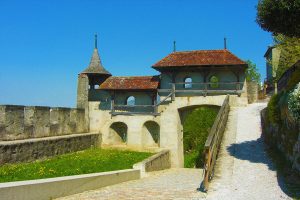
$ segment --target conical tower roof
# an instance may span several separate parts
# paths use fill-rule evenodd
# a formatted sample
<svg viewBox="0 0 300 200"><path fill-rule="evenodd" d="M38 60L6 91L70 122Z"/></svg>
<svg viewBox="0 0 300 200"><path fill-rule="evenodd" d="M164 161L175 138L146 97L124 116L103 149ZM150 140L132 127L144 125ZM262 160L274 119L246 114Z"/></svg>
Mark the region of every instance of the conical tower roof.
<svg viewBox="0 0 300 200"><path fill-rule="evenodd" d="M91 60L89 66L82 72L80 73L85 74L100 74L107 75L111 76L111 73L106 70L103 66L98 52L97 43L97 35L95 35L95 46Z"/></svg>

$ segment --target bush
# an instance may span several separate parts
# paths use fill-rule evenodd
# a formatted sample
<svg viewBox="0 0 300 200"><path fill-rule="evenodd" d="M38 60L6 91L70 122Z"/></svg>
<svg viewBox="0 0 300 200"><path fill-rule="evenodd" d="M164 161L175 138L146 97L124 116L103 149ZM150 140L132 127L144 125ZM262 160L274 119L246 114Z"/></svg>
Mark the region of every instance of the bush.
<svg viewBox="0 0 300 200"><path fill-rule="evenodd" d="M292 74L288 81L287 86L287 90L292 90L300 81L300 70L298 70Z"/></svg>
<svg viewBox="0 0 300 200"><path fill-rule="evenodd" d="M295 118L299 120L300 118L300 83L298 83L298 84L293 91L289 94L288 99L288 107L290 111Z"/></svg>
<svg viewBox="0 0 300 200"><path fill-rule="evenodd" d="M208 135L209 131L213 124L218 113L219 107L205 107L200 107L195 109L190 113L187 116L184 122L183 127L183 139L185 159L185 167L192 167L196 166L198 168L203 167L204 160L203 159L203 155L204 145Z"/></svg>
<svg viewBox="0 0 300 200"><path fill-rule="evenodd" d="M276 94L272 96L268 104L267 109L268 121L273 124L280 124L281 120L280 119L280 109L278 104L280 99L280 95L278 94Z"/></svg>

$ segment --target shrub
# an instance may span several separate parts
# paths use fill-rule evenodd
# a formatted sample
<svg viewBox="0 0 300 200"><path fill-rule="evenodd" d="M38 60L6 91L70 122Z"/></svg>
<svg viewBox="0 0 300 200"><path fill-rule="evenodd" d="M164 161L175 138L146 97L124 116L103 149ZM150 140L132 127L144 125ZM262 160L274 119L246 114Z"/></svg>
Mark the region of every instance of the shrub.
<svg viewBox="0 0 300 200"><path fill-rule="evenodd" d="M280 119L280 109L278 104L280 99L280 95L278 94L276 94L272 96L268 104L267 109L268 121L273 124L280 124L281 120Z"/></svg>
<svg viewBox="0 0 300 200"><path fill-rule="evenodd" d="M300 70L298 70L292 74L288 81L287 86L287 90L292 90L297 84L298 83L300 82Z"/></svg>
<svg viewBox="0 0 300 200"><path fill-rule="evenodd" d="M295 118L299 120L300 118L300 83L298 83L298 84L293 91L289 94L288 99L288 107L290 111Z"/></svg>
<svg viewBox="0 0 300 200"><path fill-rule="evenodd" d="M188 114L183 124L183 139L185 158L185 167L192 167L196 166L198 168L203 166L203 155L204 145L208 135L209 131L213 124L218 113L219 107L205 107L200 107L195 109Z"/></svg>

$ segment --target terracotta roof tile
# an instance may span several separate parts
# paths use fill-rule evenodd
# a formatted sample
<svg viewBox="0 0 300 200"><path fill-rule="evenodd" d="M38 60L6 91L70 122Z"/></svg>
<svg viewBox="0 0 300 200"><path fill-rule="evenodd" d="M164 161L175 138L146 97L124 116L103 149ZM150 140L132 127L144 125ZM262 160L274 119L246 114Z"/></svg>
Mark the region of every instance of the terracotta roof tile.
<svg viewBox="0 0 300 200"><path fill-rule="evenodd" d="M152 66L154 67L152 68L174 67L187 66L199 66L220 65L246 65L246 63L237 57L229 51L226 49L222 49L224 50L202 50L190 51L174 52L170 54Z"/></svg>
<svg viewBox="0 0 300 200"><path fill-rule="evenodd" d="M138 76L122 77L112 76L107 79L101 84L99 88L101 89L112 90L155 90L158 88L159 84L159 77L157 76Z"/></svg>

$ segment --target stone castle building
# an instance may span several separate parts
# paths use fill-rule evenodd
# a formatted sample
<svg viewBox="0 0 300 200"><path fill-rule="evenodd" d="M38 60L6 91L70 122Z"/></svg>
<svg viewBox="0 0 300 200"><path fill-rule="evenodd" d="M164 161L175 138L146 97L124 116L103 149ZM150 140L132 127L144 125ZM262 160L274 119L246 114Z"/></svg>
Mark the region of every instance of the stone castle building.
<svg viewBox="0 0 300 200"><path fill-rule="evenodd" d="M95 46L90 63L87 68L78 75L78 86L77 107L86 110L85 114L86 122L89 126L89 132L102 133L102 146L117 147L145 150L150 150L170 149L171 155L171 162L173 167L183 167L183 130L182 126L184 119L184 114L187 110L203 105L208 105L221 106L226 96L230 94L230 106L242 106L247 105L248 101L247 96L247 84L245 76L245 72L248 67L246 63L226 49L218 50L202 50L173 52L168 55L156 63L151 66L160 73L158 76L131 76L127 77L113 76L102 64L98 51L97 44Z"/></svg>

